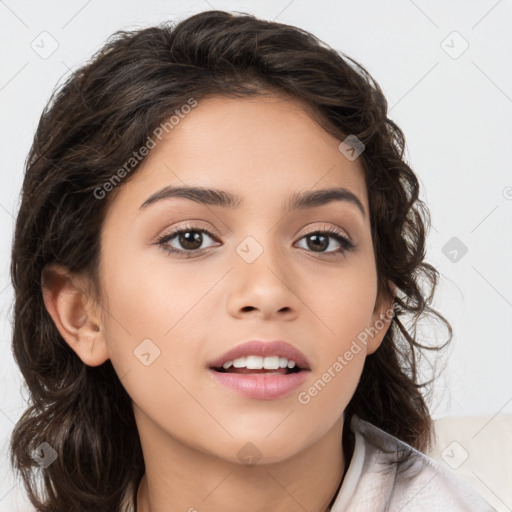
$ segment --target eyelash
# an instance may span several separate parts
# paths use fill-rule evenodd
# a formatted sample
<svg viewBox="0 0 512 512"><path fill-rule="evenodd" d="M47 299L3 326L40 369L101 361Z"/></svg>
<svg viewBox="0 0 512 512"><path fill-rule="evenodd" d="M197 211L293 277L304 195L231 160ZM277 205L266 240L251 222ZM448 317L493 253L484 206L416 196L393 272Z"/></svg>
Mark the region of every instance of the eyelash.
<svg viewBox="0 0 512 512"><path fill-rule="evenodd" d="M170 254L178 254L184 258L193 258L198 253L205 249L185 250L176 249L166 245L170 240L183 233L192 231L206 234L211 238L215 240L215 238L208 230L194 226L190 225L177 228L163 235L157 239L155 243L161 246L163 250ZM334 251L316 253L328 258L341 256L355 248L355 244L340 234L338 230L331 227L321 230L315 230L305 234L299 240L315 234L327 234L341 245L341 248Z"/></svg>

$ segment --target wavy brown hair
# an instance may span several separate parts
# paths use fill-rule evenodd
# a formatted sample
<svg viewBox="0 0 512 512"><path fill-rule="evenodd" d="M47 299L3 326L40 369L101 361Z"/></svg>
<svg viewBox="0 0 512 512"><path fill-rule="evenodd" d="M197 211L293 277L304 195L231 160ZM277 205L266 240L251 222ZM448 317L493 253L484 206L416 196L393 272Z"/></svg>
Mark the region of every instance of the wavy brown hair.
<svg viewBox="0 0 512 512"><path fill-rule="evenodd" d="M387 117L387 103L380 87L362 65L301 29L239 13L207 11L177 22L139 30L116 32L92 59L72 74L53 95L42 113L27 161L12 249L11 276L15 294L13 326L13 353L28 387L30 404L14 428L11 439L11 464L22 478L32 504L41 512L108 512L126 510L133 505L137 487L144 472L144 462L131 402L109 360L96 368L85 365L62 338L45 307L41 289L45 266L56 262L91 279L94 298L101 303L101 284L98 278L101 226L115 191L98 200L96 192L144 144L155 129L192 97L198 100L211 96L244 97L269 93L285 95L303 104L326 130L341 139L352 133L366 146L360 157L368 192L379 294L390 296L389 282L396 284L401 294L395 298L395 314L380 348L366 359L359 385L345 413L347 425L354 414L423 451L431 440L432 422L420 373L418 357L427 350L438 350L416 335L416 323L429 313L444 321L452 338L451 325L430 305L439 274L434 267L424 261L426 232L430 222L429 212L419 197L419 181L404 159L405 139L399 127ZM49 467L43 469L32 456L37 446L46 441L59 455ZM137 165L116 189L124 186L137 171ZM409 317L412 327L406 328L402 318Z"/></svg>

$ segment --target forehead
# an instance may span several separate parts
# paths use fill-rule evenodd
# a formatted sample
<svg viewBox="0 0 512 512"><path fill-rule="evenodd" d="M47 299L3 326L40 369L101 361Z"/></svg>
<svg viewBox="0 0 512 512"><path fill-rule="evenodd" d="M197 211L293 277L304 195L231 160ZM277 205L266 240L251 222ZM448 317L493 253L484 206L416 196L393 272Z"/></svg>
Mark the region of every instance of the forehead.
<svg viewBox="0 0 512 512"><path fill-rule="evenodd" d="M284 97L270 95L241 98L214 97L202 100L176 123L156 144L127 185L116 191L116 200L129 208L139 207L160 188L171 185L186 187L203 187L229 191L243 199L242 206L269 204L274 198L282 207L284 199L295 192L340 187L347 189L359 198L365 210L368 211L367 194L361 160L350 161L337 149L340 141L319 125L300 103Z"/></svg>

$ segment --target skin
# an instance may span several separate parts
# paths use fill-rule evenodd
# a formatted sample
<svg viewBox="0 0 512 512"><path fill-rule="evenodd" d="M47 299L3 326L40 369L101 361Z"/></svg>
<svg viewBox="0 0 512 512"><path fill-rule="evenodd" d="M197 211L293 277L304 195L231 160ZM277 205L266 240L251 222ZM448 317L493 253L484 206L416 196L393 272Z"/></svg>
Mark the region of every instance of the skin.
<svg viewBox="0 0 512 512"><path fill-rule="evenodd" d="M356 388L366 356L378 348L390 323L380 330L308 404L300 404L297 396L319 379L364 329L375 325L393 303L377 296L377 276L371 236L367 193L361 160L350 161L338 150L339 141L320 127L301 105L285 97L271 96L246 99L210 98L202 101L156 146L128 182L117 188L102 229L100 278L104 293L100 304L87 291L90 282L55 265L47 268L48 284L43 290L45 304L61 334L86 365L98 366L109 358L131 398L147 469L138 491L138 512L162 512L170 510L221 512L271 510L276 512L325 511L336 492L347 465L341 446L343 413ZM286 397L274 400L259 400L245 397L212 381L207 364L240 343L249 339L286 340L305 354L312 366L305 383ZM166 185L195 185L225 190L244 196L244 203L239 209L205 206L184 198L165 199L138 211L148 197ZM335 201L307 210L283 213L282 206L292 193L333 187L346 187L363 202L365 216L350 202ZM200 252L190 259L167 253L155 240L172 228L190 224L208 230L213 236L203 235ZM335 254L341 245L332 237L327 248L315 250L307 234L334 227L356 245L353 250ZM249 265L235 250L247 236L252 236L264 251ZM133 354L143 339L150 339L161 353L148 367ZM250 441L262 456L254 466L246 466L237 454ZM167 243L183 253L188 250L175 238Z"/></svg>

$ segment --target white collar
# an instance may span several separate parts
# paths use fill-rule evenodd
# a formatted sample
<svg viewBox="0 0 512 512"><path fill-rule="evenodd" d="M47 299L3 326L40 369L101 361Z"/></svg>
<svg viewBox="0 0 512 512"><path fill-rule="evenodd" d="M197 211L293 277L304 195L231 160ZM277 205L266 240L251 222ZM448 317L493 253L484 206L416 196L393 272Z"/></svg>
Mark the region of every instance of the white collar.
<svg viewBox="0 0 512 512"><path fill-rule="evenodd" d="M357 485L362 473L366 450L364 437L357 431L355 424L355 418L353 416L350 427L355 436L355 441L354 448L349 467L344 478L340 489L330 510L332 512L340 512L346 509L347 506L355 491Z"/></svg>

